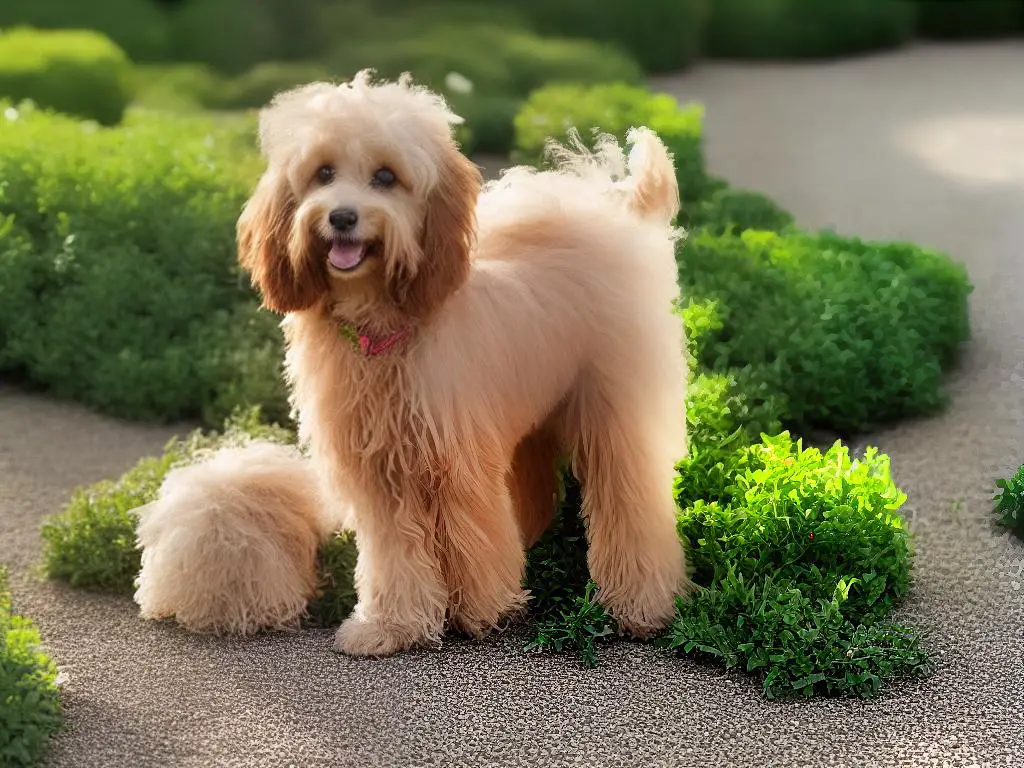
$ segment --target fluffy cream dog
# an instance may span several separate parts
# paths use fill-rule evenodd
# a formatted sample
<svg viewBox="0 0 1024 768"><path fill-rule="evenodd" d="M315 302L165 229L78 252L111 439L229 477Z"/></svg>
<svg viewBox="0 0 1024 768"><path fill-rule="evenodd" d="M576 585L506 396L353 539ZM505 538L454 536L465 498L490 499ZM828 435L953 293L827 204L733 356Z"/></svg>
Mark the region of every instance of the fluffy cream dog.
<svg viewBox="0 0 1024 768"><path fill-rule="evenodd" d="M458 121L440 97L406 79L375 84L365 71L344 85L313 84L279 95L260 115L260 142L268 166L238 222L239 257L270 310L286 315L287 368L300 429L323 487L331 497L350 501L359 554L356 576L358 606L337 632L335 649L355 655L383 655L439 639L447 625L472 634L484 632L523 604L524 553L552 520L557 458L566 454L583 486L591 575L600 587L600 599L626 631L642 636L662 628L674 612L674 595L687 591L684 556L675 528L673 466L685 453L685 359L682 326L671 305L678 294L674 246L678 193L671 157L652 131L634 130L628 157L609 140L596 153L562 148L558 171L513 170L481 191L481 175L454 144L450 126Z"/></svg>

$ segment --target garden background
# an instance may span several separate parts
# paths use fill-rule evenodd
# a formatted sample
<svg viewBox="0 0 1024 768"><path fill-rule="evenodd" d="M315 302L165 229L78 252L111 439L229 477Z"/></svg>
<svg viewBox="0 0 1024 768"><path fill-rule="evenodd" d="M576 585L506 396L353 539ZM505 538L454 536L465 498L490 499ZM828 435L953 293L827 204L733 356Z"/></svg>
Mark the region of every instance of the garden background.
<svg viewBox="0 0 1024 768"><path fill-rule="evenodd" d="M131 592L139 564L131 510L152 497L169 466L200 448L252 437L293 440L280 372L280 332L234 263L234 221L260 170L253 112L280 89L315 79L343 79L366 65L389 77L406 71L444 93L467 122L458 135L464 150L492 173L510 162L541 163L544 138L597 127L622 137L632 124L654 127L675 153L688 235L679 252L682 306L694 362L689 409L691 456L678 467L679 526L704 590L653 645L618 644L588 582L573 480L567 476L557 533L530 552L528 583L535 596L533 615L517 635L483 645L502 659L537 659L526 651L572 651L597 682L619 675L608 702L652 675L686 688L687 675L710 675L696 706L732 679L765 698L878 696L891 689L930 691L949 646L928 636L950 626L929 613L915 562L929 553L909 520L930 499L947 525L966 525L992 551L1002 539L968 515L1021 460L1019 438L1003 438L998 459L977 450L971 470L924 489L900 481L899 436L907 423L940 443L950 411L950 385L989 373L973 350L992 342L992 330L969 301L978 284L992 300L991 274L1019 269L1012 261L980 261L978 242L932 232L936 210L963 216L932 196L886 215L871 208L866 157L859 175L837 158L872 139L881 113L903 114L863 57L859 69L822 72L835 57L920 51L931 57L921 109L936 109L941 87L958 88L963 61L989 61L987 73L1012 66L1024 15L1020 0L898 2L894 0L653 0L637 4L581 2L366 3L323 0L39 1L5 4L0 15L0 371L5 379L3 425L82 445L70 425L110 425L127 444L83 443L102 457L63 468L7 434L12 465L48 486L48 503L22 513L19 491L1 521L16 601L0 601L0 757L17 766L40 760L70 692L70 735L57 735L57 762L134 756L156 726L152 715L96 716L87 659L110 658L102 643L63 671L58 623L103 613L119 630L148 637L171 628L132 628ZM342 534L322 552L323 582L298 647L320 671L294 669L295 696L315 703L322 675L358 691L362 672L323 666L324 634L350 610L354 541ZM149 649L121 665L152 669L185 653L236 666L236 678L268 695L250 669L261 653L288 654L288 638L217 642L175 632L169 658ZM397 692L418 675L445 662L414 654L383 667ZM1016 109L1010 81L979 81L976 110L995 101ZM539 668L571 702L569 678L582 674L572 656ZM809 169L802 166L836 124L821 112L843 109L843 98L859 103ZM1000 519L1019 526L1023 481L1009 482ZM999 653L1020 659L1019 609L998 639ZM794 120L782 106L801 103L792 83L800 81L818 106ZM25 613L36 613L58 664L41 654ZM118 734L120 752L80 749L106 732ZM805 137L775 158L782 124ZM810 200L834 200L846 225L841 229ZM205 748L184 741L171 749L200 761ZM761 194L761 177L787 195L785 204ZM716 119L732 157L714 155ZM988 564L996 573L1020 551L1008 548ZM153 435L181 436L155 457ZM666 651L701 661L696 674ZM427 733L420 742L427 750L448 739ZM975 47L977 38L1007 38L994 48ZM1019 190L1010 162L1009 178L988 182ZM913 151L928 147L928 136L910 136ZM958 441L942 462L970 449ZM988 426L988 445L1007 432ZM36 610L19 609L18 590ZM624 678L635 658L643 671ZM484 652L455 644L455 654ZM980 210L1006 210L986 199Z"/></svg>

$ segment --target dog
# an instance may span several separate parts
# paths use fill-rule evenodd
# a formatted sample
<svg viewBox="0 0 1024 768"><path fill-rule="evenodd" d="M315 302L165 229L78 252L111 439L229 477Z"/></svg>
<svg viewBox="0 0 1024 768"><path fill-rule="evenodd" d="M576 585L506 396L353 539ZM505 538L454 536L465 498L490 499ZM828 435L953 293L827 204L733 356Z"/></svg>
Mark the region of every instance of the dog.
<svg viewBox="0 0 1024 768"><path fill-rule="evenodd" d="M675 465L686 455L686 363L684 330L672 304L680 297L675 259L679 195L672 158L654 132L640 126L629 133L629 154L606 136L590 151L578 140L550 147L555 169L514 168L484 186L479 168L462 154L452 134L459 121L441 96L403 76L396 81L380 81L365 70L344 84L313 83L280 93L259 113L259 145L267 165L237 221L238 260L268 310L283 315L286 375L297 425L325 498L344 500L359 549L355 580L359 604L336 632L334 649L350 655L382 656L438 641L448 629L479 637L524 608L524 553L548 528L554 513L558 462L564 458L581 484L588 535L588 565L602 604L624 632L643 638L663 629L675 611L675 598L689 591L672 490Z"/></svg>

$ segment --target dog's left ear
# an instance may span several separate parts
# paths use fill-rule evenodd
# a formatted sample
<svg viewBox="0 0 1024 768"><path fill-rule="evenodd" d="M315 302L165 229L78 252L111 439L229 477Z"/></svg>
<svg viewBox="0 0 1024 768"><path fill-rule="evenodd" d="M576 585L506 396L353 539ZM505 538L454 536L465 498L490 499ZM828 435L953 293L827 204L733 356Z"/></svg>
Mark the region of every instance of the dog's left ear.
<svg viewBox="0 0 1024 768"><path fill-rule="evenodd" d="M470 269L470 252L475 234L477 200L482 183L481 170L452 145L441 165L439 181L429 195L420 242L422 255L415 275L400 285L397 298L404 311L413 316L422 318L433 311L466 280Z"/></svg>

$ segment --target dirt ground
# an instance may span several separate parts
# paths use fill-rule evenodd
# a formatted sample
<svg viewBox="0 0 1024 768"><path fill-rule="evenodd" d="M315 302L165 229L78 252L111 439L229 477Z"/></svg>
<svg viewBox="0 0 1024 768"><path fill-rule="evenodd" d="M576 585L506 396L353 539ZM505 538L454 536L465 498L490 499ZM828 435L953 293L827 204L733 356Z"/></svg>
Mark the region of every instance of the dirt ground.
<svg viewBox="0 0 1024 768"><path fill-rule="evenodd" d="M905 615L928 632L941 664L932 678L888 688L878 700L765 701L755 681L633 644L615 644L597 670L583 670L571 659L524 654L514 632L483 643L452 642L437 652L417 652L382 661L352 660L330 652L330 632L307 632L242 641L194 637L169 626L140 622L131 600L82 594L41 581L31 570L39 553L38 520L61 506L76 485L119 474L142 455L158 451L173 430L114 422L50 400L0 389L0 560L12 565L17 606L35 618L66 679L67 731L55 740L51 764L69 768L244 766L504 766L509 765L835 767L860 766L1020 766L1024 758L1024 546L992 529L992 484L1024 461L1024 45L1016 44L930 46L874 57L817 65L708 65L656 82L659 89L707 104L707 151L711 170L735 183L767 192L796 213L800 224L875 238L908 239L947 251L968 265L976 290L971 302L974 339L950 385L954 400L948 413L870 436L870 441L892 456L896 480L910 495L905 512L917 537L916 583Z"/></svg>

